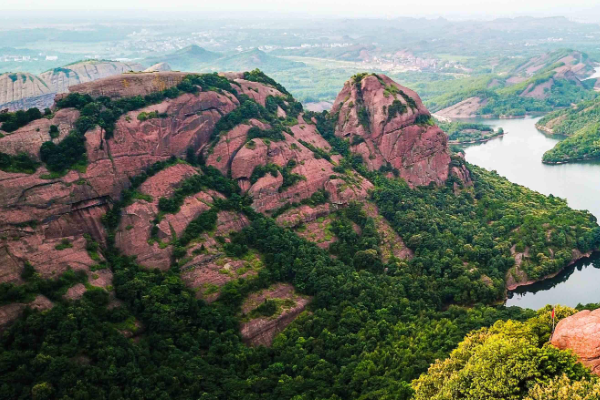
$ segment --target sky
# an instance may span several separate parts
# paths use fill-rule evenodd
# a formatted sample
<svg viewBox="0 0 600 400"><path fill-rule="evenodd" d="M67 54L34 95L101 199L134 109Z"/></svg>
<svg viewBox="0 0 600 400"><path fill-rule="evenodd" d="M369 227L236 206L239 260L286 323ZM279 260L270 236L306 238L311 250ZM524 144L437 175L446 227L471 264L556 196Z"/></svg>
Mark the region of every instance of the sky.
<svg viewBox="0 0 600 400"><path fill-rule="evenodd" d="M261 15L274 16L283 14L304 17L349 17L390 18L398 16L464 18L483 18L487 19L528 15L537 17L552 16L566 16L573 19L600 22L600 2L596 0L420 0L269 0L131 0L120 0L85 1L77 0L0 0L0 9L5 16L21 11L30 15L34 9L39 13L47 10L55 13L67 11L88 14L103 10L99 15L128 10L129 17L146 15L163 16L177 15L186 16L214 16L223 18L230 16L256 16Z"/></svg>

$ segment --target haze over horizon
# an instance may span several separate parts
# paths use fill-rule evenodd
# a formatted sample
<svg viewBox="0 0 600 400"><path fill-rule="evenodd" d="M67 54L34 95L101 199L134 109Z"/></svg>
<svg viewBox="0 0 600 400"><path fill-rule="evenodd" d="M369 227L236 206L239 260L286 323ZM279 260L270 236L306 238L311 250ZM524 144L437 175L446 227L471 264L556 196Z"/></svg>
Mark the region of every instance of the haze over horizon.
<svg viewBox="0 0 600 400"><path fill-rule="evenodd" d="M442 17L453 19L492 19L500 17L532 16L539 17L564 16L575 20L600 23L600 6L595 0L579 0L568 2L561 0L523 2L514 0L505 1L493 0L483 3L476 0L462 1L459 5L440 0L427 0L419 2L395 2L388 0L375 0L370 2L367 10L361 0L350 0L341 5L335 0L293 0L285 2L269 0L254 4L240 0L229 0L216 3L204 2L200 4L187 0L175 0L167 2L133 0L126 2L111 0L95 3L83 3L71 0L57 0L50 3L39 0L24 1L13 0L5 0L2 5L4 18L21 17L37 17L49 16L48 12L70 17L99 18L107 17L136 18L163 18L176 17L199 18L204 17L225 18L260 15L264 17L291 16L302 18L318 17L367 18L425 17L431 18Z"/></svg>

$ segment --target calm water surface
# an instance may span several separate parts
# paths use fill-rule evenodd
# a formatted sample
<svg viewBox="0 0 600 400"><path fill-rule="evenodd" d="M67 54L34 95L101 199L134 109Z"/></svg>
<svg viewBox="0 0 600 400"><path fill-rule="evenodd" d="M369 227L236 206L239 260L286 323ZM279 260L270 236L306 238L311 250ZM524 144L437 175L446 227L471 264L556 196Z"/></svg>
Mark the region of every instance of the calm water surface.
<svg viewBox="0 0 600 400"><path fill-rule="evenodd" d="M509 120L478 120L493 127L504 127L506 135L481 144L472 145L465 147L466 161L489 170L494 170L511 181L522 185L547 195L552 194L567 200L570 207L577 209L586 209L600 219L600 162L593 162L557 165L547 165L540 163L543 153L553 147L560 139L545 135L534 127L539 118L528 118ZM600 257L595 256L590 259L584 260L567 269L556 277L527 287L520 288L510 293L506 304L535 309L542 307L547 304L561 304L574 307L579 303L600 302Z"/></svg>

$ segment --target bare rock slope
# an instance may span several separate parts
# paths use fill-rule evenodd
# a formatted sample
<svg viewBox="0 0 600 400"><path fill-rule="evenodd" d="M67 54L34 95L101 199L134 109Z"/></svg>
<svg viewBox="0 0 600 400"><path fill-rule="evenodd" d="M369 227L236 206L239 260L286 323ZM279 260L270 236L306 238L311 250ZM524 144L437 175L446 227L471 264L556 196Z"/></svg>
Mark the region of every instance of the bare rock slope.
<svg viewBox="0 0 600 400"><path fill-rule="evenodd" d="M140 71L144 68L139 64L114 61L88 60L53 69L45 72L38 76L27 73L7 73L0 75L0 109L6 109L10 111L23 110L36 107L42 110L53 105L55 94L69 92L69 87L80 84L94 81L99 79L132 71ZM163 66L160 70L169 70Z"/></svg>
<svg viewBox="0 0 600 400"><path fill-rule="evenodd" d="M50 174L43 165L33 174L0 172L0 282L22 283L21 274L27 262L44 278L55 277L69 269L85 271L92 286L110 287L112 276L109 270L98 269L103 257L89 252L89 240L105 244L107 235L100 220L131 184L131 179L159 161L165 161L173 156L183 159L191 152L236 182L242 191L253 198L253 209L270 214L284 206L292 209L283 215L282 226L295 219L316 220L353 201L366 201L372 183L354 171L336 169L341 160L318 130L315 121L301 112L288 116L294 100L275 85L247 80L239 73L224 74L236 92L203 88L195 93L183 93L153 105L125 113L116 121L113 135L108 139L98 126L85 133L88 166L81 170L72 170L62 176ZM368 75L359 82L348 81L335 103L336 135L353 141L352 151L360 154L371 170L390 165L413 186L443 183L451 172L447 136L434 124L416 93L398 85L386 76ZM204 172L182 161L170 165L145 181L137 190L138 197L122 210L121 221L115 233L115 243L125 255L135 256L142 266L167 270L172 264L176 241L194 219L211 209L222 194L212 190L205 190L186 196L176 213L160 213L158 204L161 197L169 197L190 178ZM257 253L241 259L226 254L223 247L231 233L243 229L249 222L245 216L232 211L218 211L216 231L204 233L185 248L185 262L181 269L183 280L203 299L213 302L219 295L220 288L229 281L257 274L263 265ZM148 94L177 86L187 75L177 72L155 72L113 76L73 86L69 91L115 99ZM40 119L0 138L0 149L14 155L25 150L37 158L42 144L49 139L50 124L59 127L59 142L70 132L80 115L74 108L56 110L51 119ZM262 107L272 107L273 99L279 98L271 120L247 118L228 129L217 131L217 123L241 107L239 102L249 98ZM266 343L305 308L308 298L281 314L281 319L264 321L264 333L254 324L247 335L249 342ZM385 256L410 257L410 253L390 228L384 241L387 249ZM319 192L328 192L329 203L314 208L297 204ZM249 134L268 130L282 121L280 137L273 139ZM82 295L84 286L77 286L66 297L76 298ZM359 107L367 110L368 124L362 125ZM148 114L162 115L156 118L145 118Z"/></svg>

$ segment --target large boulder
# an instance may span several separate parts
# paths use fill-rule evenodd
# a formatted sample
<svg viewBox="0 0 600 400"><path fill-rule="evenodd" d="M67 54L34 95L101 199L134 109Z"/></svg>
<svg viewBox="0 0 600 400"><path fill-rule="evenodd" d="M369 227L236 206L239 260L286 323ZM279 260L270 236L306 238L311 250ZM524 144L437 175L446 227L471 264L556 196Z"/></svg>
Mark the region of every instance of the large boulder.
<svg viewBox="0 0 600 400"><path fill-rule="evenodd" d="M581 362L592 370L593 373L600 375L600 309L592 311L585 310L577 313L560 321L556 327L551 343L555 346L561 349L571 349L578 357Z"/></svg>

